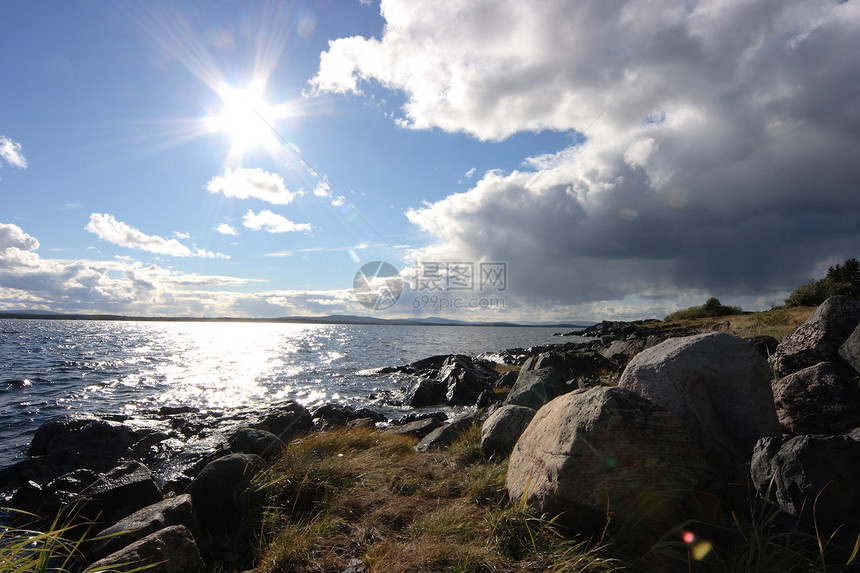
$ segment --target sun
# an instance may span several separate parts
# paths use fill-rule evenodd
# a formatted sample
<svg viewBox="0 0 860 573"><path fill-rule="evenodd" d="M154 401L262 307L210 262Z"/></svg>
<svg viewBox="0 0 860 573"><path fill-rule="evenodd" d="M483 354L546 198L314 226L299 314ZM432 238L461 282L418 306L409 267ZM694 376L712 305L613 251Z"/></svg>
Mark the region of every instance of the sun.
<svg viewBox="0 0 860 573"><path fill-rule="evenodd" d="M240 160L249 151L258 146L270 152L279 146L279 137L272 123L281 117L277 106L270 106L264 101L263 87L255 83L243 89L238 89L226 83L217 90L222 102L220 108L206 117L207 128L211 132L225 133L230 137L231 145L228 155L228 161Z"/></svg>

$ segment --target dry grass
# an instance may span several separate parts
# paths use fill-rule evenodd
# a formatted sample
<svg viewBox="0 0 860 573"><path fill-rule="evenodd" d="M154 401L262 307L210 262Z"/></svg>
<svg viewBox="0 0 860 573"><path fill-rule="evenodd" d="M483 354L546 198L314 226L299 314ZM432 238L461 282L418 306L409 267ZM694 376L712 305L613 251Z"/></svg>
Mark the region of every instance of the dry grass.
<svg viewBox="0 0 860 573"><path fill-rule="evenodd" d="M367 572L417 572L458 571L467 572L577 570L564 567L553 569L552 564L570 556L571 542L552 533L536 519L510 507L503 488L507 462L485 460L478 446L479 428L475 427L447 452L422 454L413 451L414 439L371 429L344 430L315 434L290 445L284 457L271 467L264 477L271 503L262 537L258 573L344 571L352 558L361 560ZM535 535L543 539L540 544L517 552L505 551L505 547L524 542L517 537L521 531L510 524L531 520ZM577 553L578 559L588 559L589 552L583 545Z"/></svg>
<svg viewBox="0 0 860 573"><path fill-rule="evenodd" d="M715 318L707 318L664 322L666 326L673 325L700 328L704 331L712 329L723 323L728 322L727 332L743 337L762 335L769 335L780 341L806 321L815 309L814 307L797 307L791 308L775 307L769 310L751 313L746 313Z"/></svg>

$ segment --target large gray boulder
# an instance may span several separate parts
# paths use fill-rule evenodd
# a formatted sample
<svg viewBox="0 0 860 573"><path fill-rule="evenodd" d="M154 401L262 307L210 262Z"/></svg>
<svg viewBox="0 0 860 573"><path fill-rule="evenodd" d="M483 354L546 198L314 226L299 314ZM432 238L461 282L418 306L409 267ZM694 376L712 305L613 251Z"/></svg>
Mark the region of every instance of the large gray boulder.
<svg viewBox="0 0 860 573"><path fill-rule="evenodd" d="M553 400L539 410L517 442L510 456L506 484L509 497L515 504L523 500L539 514L555 517L573 527L584 529L601 527L608 513L647 519L660 517L673 510L696 487L704 467L704 460L690 437L667 410L630 391L615 387L596 387L586 390L576 390Z"/></svg>
<svg viewBox="0 0 860 573"><path fill-rule="evenodd" d="M567 378L565 372L557 367L550 366L538 369L521 370L505 401L506 404L518 405L536 410L540 408L551 400L571 390L566 383Z"/></svg>
<svg viewBox="0 0 860 573"><path fill-rule="evenodd" d="M719 482L730 478L736 464L748 462L756 441L765 436L778 435L781 430L774 406L771 385L771 374L766 360L742 339L725 333L707 333L694 336L670 339L639 354L628 365L621 377L619 386L637 393L662 406L671 412L690 435L708 461L710 479Z"/></svg>
<svg viewBox="0 0 860 573"><path fill-rule="evenodd" d="M832 361L838 358L840 348L860 323L860 300L845 296L833 296L824 301L812 314L809 319L781 342L771 360L774 367L781 375L790 374L823 361Z"/></svg>
<svg viewBox="0 0 860 573"><path fill-rule="evenodd" d="M860 394L856 382L843 377L836 366L830 362L822 362L774 381L772 385L776 410L781 426L789 434L834 434L852 428L860 426Z"/></svg>
<svg viewBox="0 0 860 573"><path fill-rule="evenodd" d="M751 464L751 477L758 494L796 518L812 532L817 526L825 528L821 533L825 539L840 525L855 540L860 523L860 442L847 435L802 435L793 437L776 436L762 439L756 445Z"/></svg>
<svg viewBox="0 0 860 573"><path fill-rule="evenodd" d="M503 458L508 456L521 435L536 414L536 410L527 407L509 404L501 407L490 415L481 427L481 449L488 457L492 456Z"/></svg>
<svg viewBox="0 0 860 573"><path fill-rule="evenodd" d="M204 570L204 564L191 533L183 525L176 525L159 530L128 546L92 564L86 569L85 573L128 570L131 568L148 566L145 570L149 573L192 573Z"/></svg>

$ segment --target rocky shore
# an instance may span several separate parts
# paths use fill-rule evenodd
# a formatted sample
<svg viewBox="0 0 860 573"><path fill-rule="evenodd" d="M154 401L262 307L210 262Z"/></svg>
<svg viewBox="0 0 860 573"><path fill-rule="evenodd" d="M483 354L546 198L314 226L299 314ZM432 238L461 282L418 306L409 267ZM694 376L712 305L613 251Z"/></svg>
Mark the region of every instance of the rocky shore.
<svg viewBox="0 0 860 573"><path fill-rule="evenodd" d="M81 546L75 570L96 572L127 563L156 564L149 572L208 571L253 564L253 550L239 533L265 506L265 489L255 477L300 436L342 427L365 427L415 436L419 453L444 449L469 427L481 425L481 446L486 456L509 458L506 486L511 502L524 501L535 514L556 517L573 531L600 531L611 520L633 515L646 522L678 510L694 492L719 500L728 512L751 499L773 506L789 527L851 545L860 532L860 440L860 300L832 296L805 323L781 342L771 337L740 338L725 332L724 322L702 328L667 326L657 321L605 322L575 333L588 339L474 357L459 355L434 356L407 365L380 367L379 374L397 372L411 381L402 404L416 409L414 415L391 421L378 412L329 404L310 410L292 401L271 405L263 411L200 412L190 408L166 408L131 418L93 413L72 414L49 421L37 430L25 459L0 471L0 489L12 495L7 525L43 529L55 520L91 523L92 540ZM441 407L457 407L463 414L450 420Z"/></svg>

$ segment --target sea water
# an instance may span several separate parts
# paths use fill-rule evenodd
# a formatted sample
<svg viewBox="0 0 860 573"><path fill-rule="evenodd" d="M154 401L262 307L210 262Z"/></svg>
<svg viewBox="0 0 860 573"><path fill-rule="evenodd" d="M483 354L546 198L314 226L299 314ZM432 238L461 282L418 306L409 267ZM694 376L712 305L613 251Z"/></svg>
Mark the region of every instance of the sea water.
<svg viewBox="0 0 860 573"><path fill-rule="evenodd" d="M82 412L135 415L169 406L188 406L202 410L261 405L290 398L310 408L326 402L374 408L394 417L400 409L396 405L409 381L402 374L373 374L374 369L405 364L428 356L457 353L473 356L487 352L571 341L554 337L558 328L535 327L355 325L237 322L174 322L0 319L0 469L23 457L35 430L45 421L60 414Z"/></svg>

